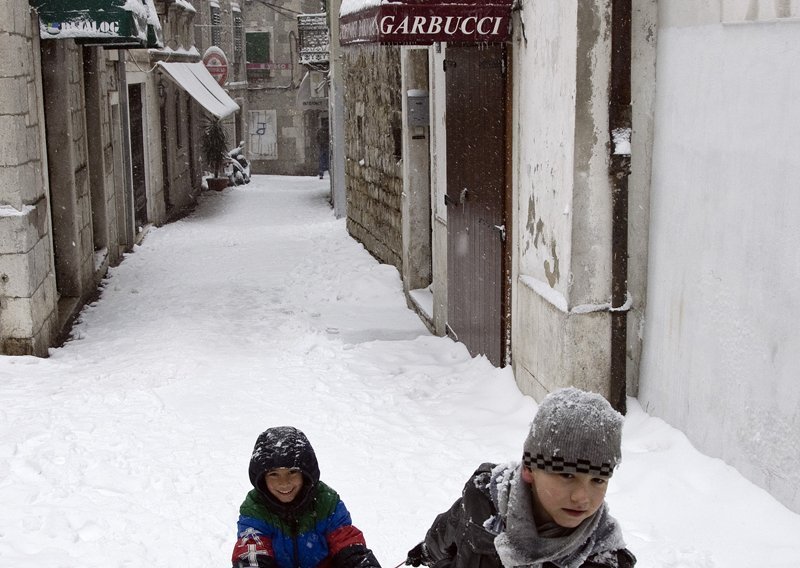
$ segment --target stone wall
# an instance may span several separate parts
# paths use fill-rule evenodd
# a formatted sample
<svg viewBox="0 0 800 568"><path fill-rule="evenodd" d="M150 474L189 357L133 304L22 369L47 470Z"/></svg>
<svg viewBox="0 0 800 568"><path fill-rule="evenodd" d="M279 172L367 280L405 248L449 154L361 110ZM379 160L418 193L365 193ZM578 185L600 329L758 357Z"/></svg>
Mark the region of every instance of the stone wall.
<svg viewBox="0 0 800 568"><path fill-rule="evenodd" d="M34 37L30 10L27 2L2 2L0 6L0 51L5 55L0 61L0 353L11 355L46 355L56 321L56 295L49 230L48 211L42 172L42 125L40 113L41 92L36 80L39 48L38 38Z"/></svg>
<svg viewBox="0 0 800 568"><path fill-rule="evenodd" d="M362 243L370 253L383 262L402 268L401 197L403 185L402 176L402 144L400 47L365 45L348 47L343 50L344 60L343 80L345 87L345 181L347 197L347 228L351 235Z"/></svg>
<svg viewBox="0 0 800 568"><path fill-rule="evenodd" d="M91 197L90 188L83 77L83 60L81 48L74 41L47 40L42 43L42 75L47 138L47 148L55 265L59 295L81 299L93 288L94 256Z"/></svg>

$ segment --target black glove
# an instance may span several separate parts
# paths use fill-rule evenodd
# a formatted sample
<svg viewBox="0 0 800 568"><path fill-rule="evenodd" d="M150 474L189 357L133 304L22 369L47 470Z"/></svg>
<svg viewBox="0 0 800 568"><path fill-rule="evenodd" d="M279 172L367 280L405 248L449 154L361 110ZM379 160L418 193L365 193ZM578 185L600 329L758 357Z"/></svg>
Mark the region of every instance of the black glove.
<svg viewBox="0 0 800 568"><path fill-rule="evenodd" d="M419 568L420 565L427 565L430 561L427 548L423 541L413 548L407 553L407 558L404 564Z"/></svg>

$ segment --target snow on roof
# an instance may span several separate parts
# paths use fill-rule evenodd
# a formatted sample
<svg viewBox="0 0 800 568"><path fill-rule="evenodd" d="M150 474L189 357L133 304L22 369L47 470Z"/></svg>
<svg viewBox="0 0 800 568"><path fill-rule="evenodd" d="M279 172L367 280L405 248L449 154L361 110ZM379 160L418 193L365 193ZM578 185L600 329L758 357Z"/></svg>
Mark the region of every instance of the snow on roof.
<svg viewBox="0 0 800 568"><path fill-rule="evenodd" d="M385 3L385 0L342 0L340 8L340 17L358 12L365 9L381 5L381 4Z"/></svg>
<svg viewBox="0 0 800 568"><path fill-rule="evenodd" d="M186 0L175 0L176 5L181 7L185 10L192 13L196 13L196 9Z"/></svg>
<svg viewBox="0 0 800 568"><path fill-rule="evenodd" d="M239 110L239 106L224 90L211 75L202 63L178 63L158 62L158 66L164 70L167 76L180 86L202 106L217 117L222 118L230 115Z"/></svg>

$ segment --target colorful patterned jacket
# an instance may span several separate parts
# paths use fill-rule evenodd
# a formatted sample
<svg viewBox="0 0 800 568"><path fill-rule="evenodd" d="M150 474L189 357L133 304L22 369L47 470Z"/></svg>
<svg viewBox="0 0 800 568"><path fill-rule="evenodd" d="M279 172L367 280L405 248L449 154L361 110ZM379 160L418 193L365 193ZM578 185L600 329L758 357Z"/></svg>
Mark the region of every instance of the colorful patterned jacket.
<svg viewBox="0 0 800 568"><path fill-rule="evenodd" d="M367 548L362 532L352 525L350 514L336 492L319 480L319 469L314 451L303 433L292 427L275 427L267 430L259 436L251 456L249 475L253 487L240 507L236 545L232 557L232 568L381 568L372 552ZM302 472L304 481L299 493L290 503L283 503L273 496L266 485L265 474L280 467Z"/></svg>
<svg viewBox="0 0 800 568"><path fill-rule="evenodd" d="M238 539L232 558L234 566L259 566L271 564L280 568L358 568L379 567L373 555L367 548L362 532L352 525L350 514L336 492L322 482L318 482L308 510L296 516L281 517L271 511L255 489L250 491L240 508L240 515L238 523ZM267 561L257 562L263 555L274 559L274 564Z"/></svg>

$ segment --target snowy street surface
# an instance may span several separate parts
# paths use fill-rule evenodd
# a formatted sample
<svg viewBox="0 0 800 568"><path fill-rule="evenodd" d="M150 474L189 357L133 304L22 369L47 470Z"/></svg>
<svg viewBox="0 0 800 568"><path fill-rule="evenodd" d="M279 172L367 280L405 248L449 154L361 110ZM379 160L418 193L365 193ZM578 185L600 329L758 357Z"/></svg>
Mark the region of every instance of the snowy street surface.
<svg viewBox="0 0 800 568"><path fill-rule="evenodd" d="M448 508L480 462L519 460L535 402L518 391L510 370L495 369L483 358L471 359L463 345L431 335L406 306L397 270L377 262L346 231L345 221L335 219L327 201L328 179L256 176L250 185L202 195L198 209L188 218L151 231L140 246L104 281L101 299L85 309L70 341L47 359L0 357L0 568L47 567L92 568L229 568L239 504L249 489L247 466L256 436L269 426L294 425L306 433L318 454L322 479L338 491L384 568L394 568L421 538L436 514ZM697 453L681 433L649 415L631 398L623 439L623 461L609 488L608 500L641 567L700 568L797 567L800 563L800 515L792 513L721 461Z"/></svg>

